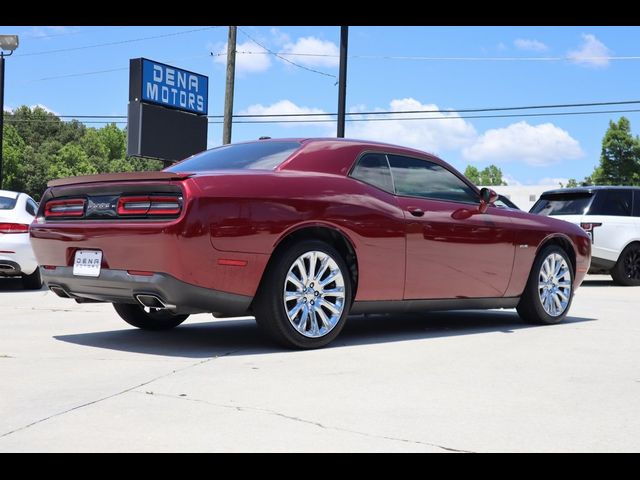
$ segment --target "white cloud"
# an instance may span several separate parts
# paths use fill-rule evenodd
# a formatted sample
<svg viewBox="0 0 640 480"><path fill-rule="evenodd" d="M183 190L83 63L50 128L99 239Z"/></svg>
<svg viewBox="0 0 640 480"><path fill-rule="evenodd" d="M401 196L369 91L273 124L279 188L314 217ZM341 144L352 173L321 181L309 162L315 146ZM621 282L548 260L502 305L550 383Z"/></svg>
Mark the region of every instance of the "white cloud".
<svg viewBox="0 0 640 480"><path fill-rule="evenodd" d="M323 109L300 106L289 100L284 99L267 106L260 104L254 104L241 111L240 114L249 115L264 115L303 114L323 114L327 113ZM327 115L319 115L312 117L305 117L291 116L266 118L266 120L280 120L284 121L297 120L327 120L332 118ZM326 125L320 122L311 122L307 123L280 123L281 126L293 127L302 125L309 126Z"/></svg>
<svg viewBox="0 0 640 480"><path fill-rule="evenodd" d="M274 44L280 46L285 44L290 43L290 36L286 33L274 27L270 31L273 41Z"/></svg>
<svg viewBox="0 0 640 480"><path fill-rule="evenodd" d="M59 114L58 113L47 106L43 104L41 104L37 103L39 104L34 104L30 106L31 110L33 110L36 108L40 108L44 110L45 112L55 114L53 115L59 116Z"/></svg>
<svg viewBox="0 0 640 480"><path fill-rule="evenodd" d="M502 42L501 42L497 44L496 49L499 51L505 51L509 48Z"/></svg>
<svg viewBox="0 0 640 480"><path fill-rule="evenodd" d="M548 46L542 42L534 39L517 39L513 42L515 47L521 50L534 51L539 52L548 50Z"/></svg>
<svg viewBox="0 0 640 480"><path fill-rule="evenodd" d="M61 26L36 26L22 33L21 32L21 36L34 38L38 38L49 39L49 37L54 37L58 35L72 31L69 27Z"/></svg>
<svg viewBox="0 0 640 480"><path fill-rule="evenodd" d="M540 179L538 182L539 185L543 185L547 186L554 185L558 186L561 185L565 186L567 183L569 179L564 177L547 177Z"/></svg>
<svg viewBox="0 0 640 480"><path fill-rule="evenodd" d="M592 67L605 67L609 65L609 60L607 57L611 55L612 51L592 34L582 34L583 44L576 50L568 51L567 57L575 63Z"/></svg>
<svg viewBox="0 0 640 480"><path fill-rule="evenodd" d="M299 54L303 53L305 54L322 55L320 56L286 56L284 57L302 65L313 66L335 67L339 65L339 50L336 44L327 40L322 40L312 36L298 38L296 42L290 42L285 44L282 49L282 53Z"/></svg>
<svg viewBox="0 0 640 480"><path fill-rule="evenodd" d="M268 69L272 64L270 56L265 49L254 42L249 40L245 42L236 44L236 70L239 74L250 73L255 73L262 72ZM227 61L227 43L221 46L218 44L212 48L209 46L210 50L214 51L217 55L213 57L215 63L226 65ZM244 52L253 52L251 53L242 53Z"/></svg>
<svg viewBox="0 0 640 480"><path fill-rule="evenodd" d="M463 157L473 161L481 161L485 160L497 163L507 161L521 161L533 166L547 166L564 160L578 158L584 155L578 142L566 131L550 123L533 126L523 121L502 128L490 129L478 137L475 143L463 149Z"/></svg>
<svg viewBox="0 0 640 480"><path fill-rule="evenodd" d="M346 129L349 137L379 141L409 146L436 153L446 150L458 149L471 144L478 135L472 124L460 118L458 113L442 111L436 104L424 104L412 98L405 98L392 100L388 109L383 110L400 111L427 110L434 113L410 114L401 114L393 115L394 118L429 117L435 118L430 120L380 121L374 121L384 117L380 115L357 117L373 119L373 121L346 123Z"/></svg>
<svg viewBox="0 0 640 480"><path fill-rule="evenodd" d="M507 173L503 173L503 179L507 184L509 186L523 186L522 182L517 179L513 176Z"/></svg>

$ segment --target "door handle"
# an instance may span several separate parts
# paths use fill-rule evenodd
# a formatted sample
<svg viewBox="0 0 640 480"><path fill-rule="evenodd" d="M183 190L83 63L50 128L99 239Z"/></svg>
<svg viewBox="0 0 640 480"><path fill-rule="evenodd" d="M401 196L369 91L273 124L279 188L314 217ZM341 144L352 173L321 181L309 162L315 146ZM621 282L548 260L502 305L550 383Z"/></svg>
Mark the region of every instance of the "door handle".
<svg viewBox="0 0 640 480"><path fill-rule="evenodd" d="M416 217L421 217L424 215L424 211L421 208L417 207L407 207L407 209L411 214L412 215Z"/></svg>

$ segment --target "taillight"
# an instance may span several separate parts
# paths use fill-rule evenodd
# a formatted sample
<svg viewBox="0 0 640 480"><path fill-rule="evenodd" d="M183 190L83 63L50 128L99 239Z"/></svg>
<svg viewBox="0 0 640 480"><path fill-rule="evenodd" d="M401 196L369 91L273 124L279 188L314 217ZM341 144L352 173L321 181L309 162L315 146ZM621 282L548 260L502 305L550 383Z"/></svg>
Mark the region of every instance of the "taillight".
<svg viewBox="0 0 640 480"><path fill-rule="evenodd" d="M126 197L121 197L118 201L117 214L123 216L174 216L180 213L182 206L182 198L173 196L130 196Z"/></svg>
<svg viewBox="0 0 640 480"><path fill-rule="evenodd" d="M45 207L45 218L60 217L83 217L86 201L85 199L67 199L65 200L54 200L48 201Z"/></svg>
<svg viewBox="0 0 640 480"><path fill-rule="evenodd" d="M581 228L588 234L591 239L592 244L594 241L594 229L597 227L602 226L602 223L584 222L585 223L580 223Z"/></svg>
<svg viewBox="0 0 640 480"><path fill-rule="evenodd" d="M0 223L0 233L5 234L11 234L28 233L29 229L29 225L25 224L5 223Z"/></svg>
<svg viewBox="0 0 640 480"><path fill-rule="evenodd" d="M593 229L596 227L602 226L602 223L581 223L580 226L587 232L593 232Z"/></svg>

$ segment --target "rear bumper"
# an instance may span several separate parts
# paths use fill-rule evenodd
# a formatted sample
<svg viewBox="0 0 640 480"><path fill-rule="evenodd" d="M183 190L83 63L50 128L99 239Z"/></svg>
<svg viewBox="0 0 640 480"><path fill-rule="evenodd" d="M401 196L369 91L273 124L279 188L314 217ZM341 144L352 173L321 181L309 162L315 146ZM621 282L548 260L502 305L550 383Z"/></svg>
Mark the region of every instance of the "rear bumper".
<svg viewBox="0 0 640 480"><path fill-rule="evenodd" d="M9 276L25 274L30 276L38 267L38 265L33 251L29 241L29 236L26 232L25 234L0 234L0 276L8 275ZM13 263L18 268L12 269L7 266Z"/></svg>
<svg viewBox="0 0 640 480"><path fill-rule="evenodd" d="M213 290L189 284L179 280L169 274L156 273L151 276L141 276L131 275L123 270L102 269L98 278L74 276L72 267L58 267L53 270L42 269L42 278L48 288L59 287L57 294L61 296L60 289L64 291L69 298L93 300L114 303L126 303L137 304L135 296L144 294L158 296L166 305L175 305L178 311L185 313L209 312L223 314L229 316L238 316L247 314L251 303L252 297Z"/></svg>

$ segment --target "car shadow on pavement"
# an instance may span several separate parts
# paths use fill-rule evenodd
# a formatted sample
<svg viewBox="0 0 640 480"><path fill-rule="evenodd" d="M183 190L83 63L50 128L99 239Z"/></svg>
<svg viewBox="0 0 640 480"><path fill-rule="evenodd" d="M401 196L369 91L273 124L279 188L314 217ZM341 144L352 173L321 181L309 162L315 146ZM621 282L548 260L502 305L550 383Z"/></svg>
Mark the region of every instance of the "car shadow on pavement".
<svg viewBox="0 0 640 480"><path fill-rule="evenodd" d="M599 279L597 280L584 280L581 285L581 289L583 287L612 287L629 288L627 287L615 284L612 279L604 280Z"/></svg>
<svg viewBox="0 0 640 480"><path fill-rule="evenodd" d="M37 292L42 291L42 289L38 290L25 290L23 286L21 278L8 278L0 278L0 293L8 292L12 292L19 291L24 293Z"/></svg>
<svg viewBox="0 0 640 480"><path fill-rule="evenodd" d="M192 358L204 358L222 355L247 355L290 351L273 345L259 329L252 319L239 319L188 324L188 322L171 331L155 332L129 329L55 336L57 340L85 346L137 353ZM451 311L418 314L353 316L349 318L343 331L328 348L373 344L454 336L501 332L509 334L521 329L534 328L556 328L552 326L531 325L523 323L514 311ZM567 317L562 325L595 320L589 318Z"/></svg>

